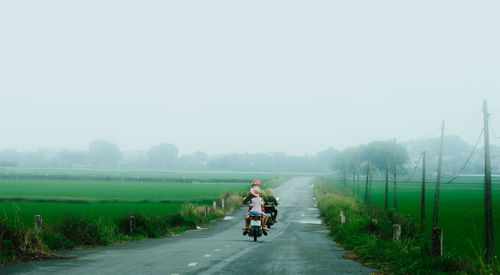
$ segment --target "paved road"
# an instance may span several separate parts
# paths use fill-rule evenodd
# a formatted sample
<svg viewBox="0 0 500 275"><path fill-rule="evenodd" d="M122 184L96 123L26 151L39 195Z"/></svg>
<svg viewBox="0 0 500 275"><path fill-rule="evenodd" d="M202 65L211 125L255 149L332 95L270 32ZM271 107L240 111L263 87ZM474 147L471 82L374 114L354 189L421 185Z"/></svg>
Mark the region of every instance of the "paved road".
<svg viewBox="0 0 500 275"><path fill-rule="evenodd" d="M369 274L376 271L349 260L343 259L344 249L334 246L334 242L327 238L327 228L321 224L313 196L312 178L304 178L291 179L275 191L280 198L278 222L270 231L268 236L260 238L256 244L250 237L242 235L244 209L235 212L211 228L186 232L178 236L164 239L147 240L92 249L70 251L64 255L77 257L70 260L55 260L32 262L24 264L0 267L0 274Z"/></svg>

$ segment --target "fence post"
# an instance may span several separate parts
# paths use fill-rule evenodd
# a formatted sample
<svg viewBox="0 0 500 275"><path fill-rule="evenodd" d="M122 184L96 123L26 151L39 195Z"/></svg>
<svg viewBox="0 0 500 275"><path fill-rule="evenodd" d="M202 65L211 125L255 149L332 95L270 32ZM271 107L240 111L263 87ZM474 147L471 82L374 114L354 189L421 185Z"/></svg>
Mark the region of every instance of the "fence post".
<svg viewBox="0 0 500 275"><path fill-rule="evenodd" d="M135 216L131 216L129 219L129 231L131 235L133 233L135 228L136 222Z"/></svg>
<svg viewBox="0 0 500 275"><path fill-rule="evenodd" d="M341 209L340 214L340 218L341 224L345 224L345 217L343 212Z"/></svg>
<svg viewBox="0 0 500 275"><path fill-rule="evenodd" d="M398 224L394 224L393 227L393 240L400 240L401 238L401 226Z"/></svg>
<svg viewBox="0 0 500 275"><path fill-rule="evenodd" d="M443 246L442 241L443 237L443 233L441 228L435 227L432 231L432 251L434 256L442 256L443 250Z"/></svg>
<svg viewBox="0 0 500 275"><path fill-rule="evenodd" d="M225 209L225 200L226 199L222 198L221 203L221 208L224 209Z"/></svg>
<svg viewBox="0 0 500 275"><path fill-rule="evenodd" d="M217 203L216 201L213 201L213 208L216 209Z"/></svg>
<svg viewBox="0 0 500 275"><path fill-rule="evenodd" d="M209 207L205 206L205 217L208 216L208 208Z"/></svg>
<svg viewBox="0 0 500 275"><path fill-rule="evenodd" d="M40 215L35 215L34 219L34 223L35 229L39 234L42 230L42 216Z"/></svg>

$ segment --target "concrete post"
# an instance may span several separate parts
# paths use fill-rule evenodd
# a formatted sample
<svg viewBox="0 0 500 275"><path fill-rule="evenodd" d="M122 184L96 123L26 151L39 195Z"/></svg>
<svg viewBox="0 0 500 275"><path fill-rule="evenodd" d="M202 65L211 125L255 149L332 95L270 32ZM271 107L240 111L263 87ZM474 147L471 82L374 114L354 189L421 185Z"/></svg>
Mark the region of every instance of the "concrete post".
<svg viewBox="0 0 500 275"><path fill-rule="evenodd" d="M213 208L215 209L217 205L217 202L215 201L213 201Z"/></svg>
<svg viewBox="0 0 500 275"><path fill-rule="evenodd" d="M205 217L208 216L208 208L209 207L205 206Z"/></svg>
<svg viewBox="0 0 500 275"><path fill-rule="evenodd" d="M222 198L221 203L221 208L224 209L225 209L225 200L226 199Z"/></svg>
<svg viewBox="0 0 500 275"><path fill-rule="evenodd" d="M432 231L432 251L434 256L442 256L443 252L443 233L441 228L435 227Z"/></svg>
<svg viewBox="0 0 500 275"><path fill-rule="evenodd" d="M131 234L133 233L135 228L136 224L135 216L131 216L129 219L130 233Z"/></svg>
<svg viewBox="0 0 500 275"><path fill-rule="evenodd" d="M42 216L40 215L35 215L34 220L35 232L36 230L39 234L42 230Z"/></svg>
<svg viewBox="0 0 500 275"><path fill-rule="evenodd" d="M401 238L401 226L397 224L394 224L393 227L393 240L400 240Z"/></svg>
<svg viewBox="0 0 500 275"><path fill-rule="evenodd" d="M343 212L341 209L340 214L340 218L341 224L345 224L345 217Z"/></svg>

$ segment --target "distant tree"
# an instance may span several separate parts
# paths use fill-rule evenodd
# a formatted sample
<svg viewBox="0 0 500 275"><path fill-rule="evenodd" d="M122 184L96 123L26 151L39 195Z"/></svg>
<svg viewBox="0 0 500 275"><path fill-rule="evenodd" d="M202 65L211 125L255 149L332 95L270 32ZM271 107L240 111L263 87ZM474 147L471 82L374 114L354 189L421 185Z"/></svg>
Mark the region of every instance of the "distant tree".
<svg viewBox="0 0 500 275"><path fill-rule="evenodd" d="M178 158L178 149L175 145L168 143L162 143L151 147L148 152L148 158L152 166L163 168L166 168L170 166L174 166L174 165Z"/></svg>
<svg viewBox="0 0 500 275"><path fill-rule="evenodd" d="M54 161L57 165L65 167L80 166L85 165L87 162L88 157L88 153L83 151L64 150L60 152L59 152L55 158Z"/></svg>
<svg viewBox="0 0 500 275"><path fill-rule="evenodd" d="M367 161L371 158L371 162L375 169L381 172L386 170L386 160L389 164L389 168L392 173L394 164L394 141L390 140L391 141L375 141L371 143L364 147L361 154L363 159ZM408 152L405 146L399 143L396 143L396 166L398 171L403 169L403 167L407 164L408 160ZM407 172L407 169L403 170Z"/></svg>
<svg viewBox="0 0 500 275"><path fill-rule="evenodd" d="M0 161L6 163L15 163L19 162L20 158L20 153L16 150L11 149L7 150L4 150L0 151Z"/></svg>
<svg viewBox="0 0 500 275"><path fill-rule="evenodd" d="M209 157L207 153L199 151L198 151L188 155L183 155L183 156L179 158L179 160L183 168L190 169L201 169L206 168Z"/></svg>
<svg viewBox="0 0 500 275"><path fill-rule="evenodd" d="M370 160L374 169L380 172L385 171L386 161L390 162L389 163L390 170L393 171L394 145L393 141L374 141L372 143L355 147L350 147L345 149L335 157L332 163L332 170L342 172L346 169L349 174L354 173L358 164L360 169L364 169ZM406 147L398 143L396 145L396 164L398 172L407 164L408 158L408 153Z"/></svg>
<svg viewBox="0 0 500 275"><path fill-rule="evenodd" d="M88 158L91 164L98 167L115 167L118 161L122 159L122 154L120 151L118 146L113 143L106 141L101 140L97 140L90 143L89 147Z"/></svg>
<svg viewBox="0 0 500 275"><path fill-rule="evenodd" d="M326 149L318 152L315 156L315 161L318 166L319 169L326 171L329 169L331 164L336 158L340 153L340 151L331 147L330 147Z"/></svg>
<svg viewBox="0 0 500 275"><path fill-rule="evenodd" d="M17 162L9 161L1 161L0 159L0 167L17 167L18 163L17 165Z"/></svg>

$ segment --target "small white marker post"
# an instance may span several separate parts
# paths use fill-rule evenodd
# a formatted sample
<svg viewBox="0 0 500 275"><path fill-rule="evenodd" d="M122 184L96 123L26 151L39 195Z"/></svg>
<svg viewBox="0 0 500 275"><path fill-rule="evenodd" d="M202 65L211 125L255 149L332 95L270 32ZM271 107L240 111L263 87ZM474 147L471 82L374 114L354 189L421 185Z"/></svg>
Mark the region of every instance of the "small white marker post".
<svg viewBox="0 0 500 275"><path fill-rule="evenodd" d="M135 216L130 216L129 221L129 233L132 234L134 232L136 223Z"/></svg>
<svg viewBox="0 0 500 275"><path fill-rule="evenodd" d="M400 240L401 236L401 226L398 224L394 224L393 227L393 240Z"/></svg>
<svg viewBox="0 0 500 275"><path fill-rule="evenodd" d="M34 218L35 224L34 222L35 226L35 232L36 230L39 234L41 232L42 228L42 216L40 215L36 215Z"/></svg>
<svg viewBox="0 0 500 275"><path fill-rule="evenodd" d="M345 217L343 212L341 209L340 214L340 218L341 224L345 224Z"/></svg>
<svg viewBox="0 0 500 275"><path fill-rule="evenodd" d="M225 199L223 198L222 197L221 204L222 209L225 209Z"/></svg>

